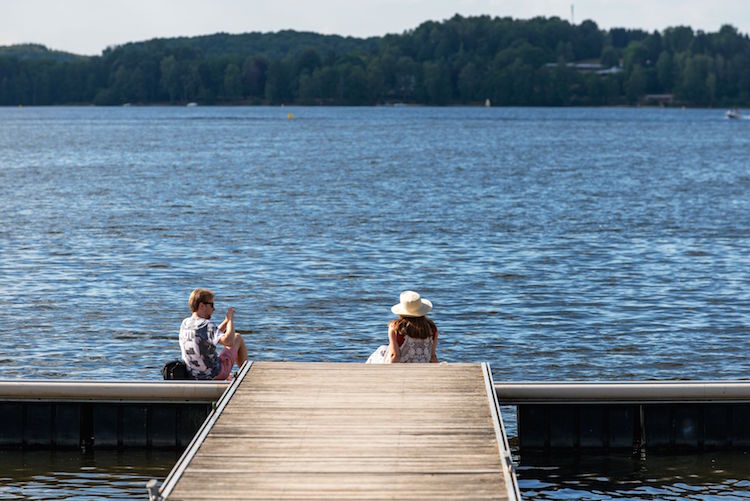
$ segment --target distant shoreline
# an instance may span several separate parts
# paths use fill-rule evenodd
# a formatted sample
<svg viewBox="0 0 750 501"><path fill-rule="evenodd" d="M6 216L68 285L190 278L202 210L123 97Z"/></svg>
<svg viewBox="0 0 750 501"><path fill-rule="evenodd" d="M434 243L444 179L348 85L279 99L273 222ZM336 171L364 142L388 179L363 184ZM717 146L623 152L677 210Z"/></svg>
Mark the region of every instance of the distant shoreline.
<svg viewBox="0 0 750 501"><path fill-rule="evenodd" d="M661 106L652 104L634 105L623 104L615 105L561 105L557 106L547 105L501 105L488 107L482 104L454 104L438 105L415 103L366 104L358 105L330 104L317 105L305 104L259 104L237 103L203 104L198 103L195 108L277 108L281 109L288 108L433 108L487 108L506 109L519 108L540 109L544 108L551 109L564 109L568 108L593 109L664 109L683 110L692 109L715 110L726 110L732 108L741 109L750 108L750 104L742 106L729 105L724 106L670 105ZM47 105L0 105L0 108L10 109L15 108L96 108L112 109L123 108L192 108L186 104L164 103L153 103L135 104L127 103L123 105L99 105L88 103L53 104Z"/></svg>

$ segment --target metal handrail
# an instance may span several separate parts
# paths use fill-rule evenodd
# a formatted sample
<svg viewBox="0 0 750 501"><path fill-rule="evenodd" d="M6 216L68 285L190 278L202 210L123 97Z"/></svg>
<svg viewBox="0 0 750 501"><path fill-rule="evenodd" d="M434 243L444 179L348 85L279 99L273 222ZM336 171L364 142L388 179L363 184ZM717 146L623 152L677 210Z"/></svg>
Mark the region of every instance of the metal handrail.
<svg viewBox="0 0 750 501"><path fill-rule="evenodd" d="M501 382L494 385L500 403L504 405L539 403L678 403L697 402L750 402L750 381L647 381L643 382L629 381L581 382Z"/></svg>
<svg viewBox="0 0 750 501"><path fill-rule="evenodd" d="M500 403L506 405L537 403L663 403L686 402L750 402L750 381L601 381L595 382L578 381L574 382L495 382L494 387ZM79 381L39 380L32 381L0 380L0 401L54 400L59 401L117 401L140 402L173 401L216 402L228 386L228 382L200 381Z"/></svg>
<svg viewBox="0 0 750 501"><path fill-rule="evenodd" d="M71 381L47 380L25 381L1 380L0 385L0 401L21 401L44 400L64 401L155 402L178 402L182 401L199 402L216 402L228 386L228 382L202 381Z"/></svg>

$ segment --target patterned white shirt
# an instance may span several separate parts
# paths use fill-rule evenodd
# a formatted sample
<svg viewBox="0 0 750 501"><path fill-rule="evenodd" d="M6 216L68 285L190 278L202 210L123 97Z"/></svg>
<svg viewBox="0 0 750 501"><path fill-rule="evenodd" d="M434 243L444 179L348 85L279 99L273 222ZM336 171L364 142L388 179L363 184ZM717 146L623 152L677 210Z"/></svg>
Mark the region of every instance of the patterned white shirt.
<svg viewBox="0 0 750 501"><path fill-rule="evenodd" d="M214 379L220 372L221 366L217 351L217 346L223 334L214 323L207 319L191 316L184 319L181 325L179 336L182 358L186 364L189 371L195 379Z"/></svg>

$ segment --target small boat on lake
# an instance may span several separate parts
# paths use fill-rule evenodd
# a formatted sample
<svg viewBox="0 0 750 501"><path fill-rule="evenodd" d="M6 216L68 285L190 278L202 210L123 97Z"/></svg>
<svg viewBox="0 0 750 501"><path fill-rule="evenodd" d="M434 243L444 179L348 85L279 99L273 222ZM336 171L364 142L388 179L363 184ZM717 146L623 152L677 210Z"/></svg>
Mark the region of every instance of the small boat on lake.
<svg viewBox="0 0 750 501"><path fill-rule="evenodd" d="M740 119L743 117L738 109L731 109L726 111L726 118L731 119Z"/></svg>

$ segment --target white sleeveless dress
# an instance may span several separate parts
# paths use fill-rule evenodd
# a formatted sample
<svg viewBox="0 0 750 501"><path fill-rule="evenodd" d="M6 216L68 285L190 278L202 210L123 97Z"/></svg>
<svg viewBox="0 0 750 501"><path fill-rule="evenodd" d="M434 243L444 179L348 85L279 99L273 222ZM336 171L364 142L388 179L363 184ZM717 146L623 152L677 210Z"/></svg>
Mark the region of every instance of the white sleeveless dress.
<svg viewBox="0 0 750 501"><path fill-rule="evenodd" d="M432 352L433 338L431 337L420 339L405 336L404 342L400 345L401 363L430 363ZM371 364L375 364L386 363L386 359L389 355L388 350L388 345L381 345L371 354L366 363Z"/></svg>
<svg viewBox="0 0 750 501"><path fill-rule="evenodd" d="M401 363L429 363L432 355L433 338L429 337L421 339L405 336L404 341L400 347Z"/></svg>

